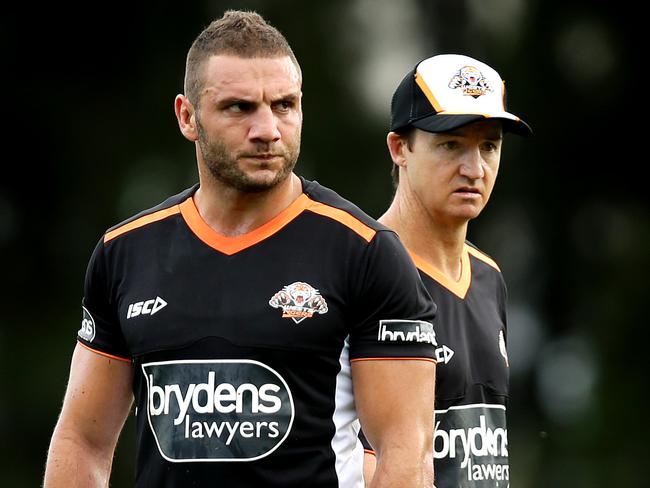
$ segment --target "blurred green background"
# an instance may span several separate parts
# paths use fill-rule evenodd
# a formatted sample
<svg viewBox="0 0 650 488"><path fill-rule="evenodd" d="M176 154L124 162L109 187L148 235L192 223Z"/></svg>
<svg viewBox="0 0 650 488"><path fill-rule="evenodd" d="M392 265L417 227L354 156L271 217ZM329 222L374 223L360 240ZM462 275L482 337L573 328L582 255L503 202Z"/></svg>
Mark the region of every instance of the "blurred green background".
<svg viewBox="0 0 650 488"><path fill-rule="evenodd" d="M63 3L5 5L0 18L4 120L0 198L0 248L3 290L0 297L0 358L5 385L0 394L0 487L39 486L49 441L60 407L80 318L83 277L93 245L108 227L192 184L197 179L193 147L179 134L173 112L173 97L181 91L186 50L202 28L228 8L256 9L287 36L302 66L304 77L304 130L298 173L333 188L377 218L391 200L390 161L385 145L390 95L404 74L420 59L441 52L467 53L492 65L507 81L510 108L535 128L533 139L506 138L499 180L487 210L470 227L470 239L499 262L509 285L511 396L509 419L512 488L647 487L644 461L650 432L646 405L648 324L646 313L649 234L643 126L636 121L647 88L641 75L645 69L632 35L635 12L615 2L508 0L193 1L121 2L116 1L68 6ZM129 420L116 454L112 486L131 486L134 466L133 425Z"/></svg>

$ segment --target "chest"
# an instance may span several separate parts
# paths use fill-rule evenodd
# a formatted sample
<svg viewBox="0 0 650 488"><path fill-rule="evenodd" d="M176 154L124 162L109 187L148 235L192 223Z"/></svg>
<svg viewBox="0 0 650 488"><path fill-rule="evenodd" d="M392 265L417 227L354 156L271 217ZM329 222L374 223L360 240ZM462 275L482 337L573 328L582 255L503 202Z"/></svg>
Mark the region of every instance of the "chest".
<svg viewBox="0 0 650 488"><path fill-rule="evenodd" d="M463 300L440 286L429 284L428 288L438 306L435 328L438 347L436 352L438 361L437 370L436 396L438 400L451 401L462 399L479 402L489 400L492 395L507 396L509 371L506 346L506 333L505 304L498 297L494 287L480 290L481 282L475 281Z"/></svg>
<svg viewBox="0 0 650 488"><path fill-rule="evenodd" d="M191 241L184 246L160 245L137 256L128 256L116 273L120 278L116 280L112 295L121 329L133 354L140 355L155 350L180 348L206 338L218 338L238 346L323 351L340 349L347 334L349 323L345 312L349 301L347 290L347 273L332 253L316 255L306 248L264 245L230 256L219 253Z"/></svg>

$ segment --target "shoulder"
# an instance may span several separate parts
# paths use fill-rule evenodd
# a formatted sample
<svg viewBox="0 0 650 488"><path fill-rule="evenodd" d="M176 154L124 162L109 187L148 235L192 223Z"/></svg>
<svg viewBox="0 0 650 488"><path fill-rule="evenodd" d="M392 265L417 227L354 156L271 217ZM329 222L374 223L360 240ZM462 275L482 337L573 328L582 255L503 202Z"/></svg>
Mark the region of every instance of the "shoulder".
<svg viewBox="0 0 650 488"><path fill-rule="evenodd" d="M154 207L144 210L111 227L106 231L103 237L104 244L129 232L146 226L150 224L164 220L169 217L180 213L179 205L192 195L198 187L198 184L168 198Z"/></svg>
<svg viewBox="0 0 650 488"><path fill-rule="evenodd" d="M330 218L345 226L349 227L370 242L377 233L388 233L393 234L395 233L367 214L357 206L334 191L322 185L315 181L309 181L301 177L303 184L303 190L310 200L310 204L307 208L307 210Z"/></svg>
<svg viewBox="0 0 650 488"><path fill-rule="evenodd" d="M491 257L479 249L475 245L468 241L465 241L465 248L469 255L479 262L489 266L501 274L501 269L495 260Z"/></svg>

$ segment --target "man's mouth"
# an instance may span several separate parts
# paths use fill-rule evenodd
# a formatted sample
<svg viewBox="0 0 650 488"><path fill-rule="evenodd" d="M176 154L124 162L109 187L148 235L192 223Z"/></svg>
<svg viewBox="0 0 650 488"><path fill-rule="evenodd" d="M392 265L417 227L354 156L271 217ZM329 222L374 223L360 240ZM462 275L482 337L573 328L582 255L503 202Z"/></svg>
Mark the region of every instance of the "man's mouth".
<svg viewBox="0 0 650 488"><path fill-rule="evenodd" d="M279 155L271 153L259 153L255 154L247 154L242 157L261 160L270 160L279 157Z"/></svg>
<svg viewBox="0 0 650 488"><path fill-rule="evenodd" d="M461 196L465 198L477 198L481 197L482 194L480 190L476 188L472 187L462 187L455 190L454 194Z"/></svg>

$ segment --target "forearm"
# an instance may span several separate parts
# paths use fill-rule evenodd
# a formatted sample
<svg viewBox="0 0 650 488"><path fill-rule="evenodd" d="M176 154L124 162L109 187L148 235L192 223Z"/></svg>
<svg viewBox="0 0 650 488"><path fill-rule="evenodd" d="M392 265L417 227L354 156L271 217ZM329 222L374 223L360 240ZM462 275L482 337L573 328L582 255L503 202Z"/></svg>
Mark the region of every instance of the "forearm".
<svg viewBox="0 0 650 488"><path fill-rule="evenodd" d="M57 430L54 434L50 445L45 472L44 488L74 488L78 487L101 488L108 487L113 454L112 450L98 450L88 443L83 441L74 433Z"/></svg>
<svg viewBox="0 0 650 488"><path fill-rule="evenodd" d="M433 485L433 459L431 451L426 451L416 455L412 450L395 448L385 450L377 455L376 467L370 488L431 488Z"/></svg>

